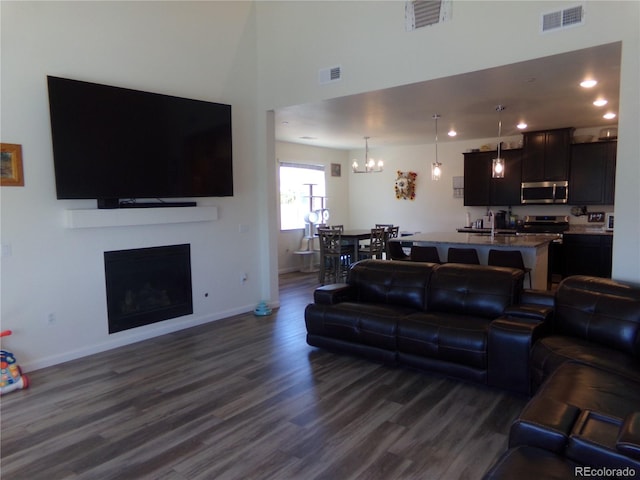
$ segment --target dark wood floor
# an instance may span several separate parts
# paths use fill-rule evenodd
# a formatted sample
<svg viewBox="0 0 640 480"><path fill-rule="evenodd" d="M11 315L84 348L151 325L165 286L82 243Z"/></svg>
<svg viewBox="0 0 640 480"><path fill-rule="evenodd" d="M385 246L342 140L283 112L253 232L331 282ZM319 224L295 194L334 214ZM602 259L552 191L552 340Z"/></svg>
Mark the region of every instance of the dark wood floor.
<svg viewBox="0 0 640 480"><path fill-rule="evenodd" d="M173 479L443 479L478 478L505 448L509 425L526 400L500 391L411 370L384 366L365 360L311 348L305 342L303 311L317 282L314 274L288 274L281 276L281 308L270 317L241 315L30 373L31 389L9 393L1 398L1 466L3 479Z"/></svg>

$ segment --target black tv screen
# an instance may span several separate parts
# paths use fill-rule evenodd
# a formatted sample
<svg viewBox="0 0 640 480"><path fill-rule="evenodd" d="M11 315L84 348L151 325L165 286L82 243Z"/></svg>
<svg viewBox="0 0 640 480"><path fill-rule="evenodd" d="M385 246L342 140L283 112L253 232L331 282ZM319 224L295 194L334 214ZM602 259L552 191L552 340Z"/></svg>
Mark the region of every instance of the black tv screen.
<svg viewBox="0 0 640 480"><path fill-rule="evenodd" d="M233 196L232 155L231 105L177 97L56 77L47 76L57 199L98 199L98 204L121 199Z"/></svg>

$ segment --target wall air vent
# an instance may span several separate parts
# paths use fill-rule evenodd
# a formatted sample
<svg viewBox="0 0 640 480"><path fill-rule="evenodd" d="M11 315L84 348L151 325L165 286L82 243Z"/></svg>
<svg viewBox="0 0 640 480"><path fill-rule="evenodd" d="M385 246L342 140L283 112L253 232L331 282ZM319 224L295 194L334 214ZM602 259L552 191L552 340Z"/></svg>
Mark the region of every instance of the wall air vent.
<svg viewBox="0 0 640 480"><path fill-rule="evenodd" d="M541 15L541 32L543 33L581 25L584 23L584 9L582 5L579 5L561 10L547 13Z"/></svg>
<svg viewBox="0 0 640 480"><path fill-rule="evenodd" d="M342 80L341 66L337 66L321 69L319 71L319 83L320 85L336 82Z"/></svg>
<svg viewBox="0 0 640 480"><path fill-rule="evenodd" d="M412 0L405 2L405 27L406 31L412 31L416 29L440 23L451 19L452 4L452 0Z"/></svg>

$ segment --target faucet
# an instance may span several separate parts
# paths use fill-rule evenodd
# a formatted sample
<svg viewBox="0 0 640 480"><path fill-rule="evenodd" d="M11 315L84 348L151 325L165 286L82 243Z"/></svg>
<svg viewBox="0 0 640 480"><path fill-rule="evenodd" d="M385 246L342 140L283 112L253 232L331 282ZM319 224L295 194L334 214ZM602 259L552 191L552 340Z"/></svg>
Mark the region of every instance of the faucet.
<svg viewBox="0 0 640 480"><path fill-rule="evenodd" d="M491 223L491 237L494 238L495 236L495 216L493 210L490 210L488 211L489 215L489 219Z"/></svg>

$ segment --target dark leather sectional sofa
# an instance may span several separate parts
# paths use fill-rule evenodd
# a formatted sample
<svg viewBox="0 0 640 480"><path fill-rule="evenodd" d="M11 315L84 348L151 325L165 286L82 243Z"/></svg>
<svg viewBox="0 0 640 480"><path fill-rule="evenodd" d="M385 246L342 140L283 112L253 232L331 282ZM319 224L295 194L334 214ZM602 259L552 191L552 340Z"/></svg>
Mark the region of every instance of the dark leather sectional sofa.
<svg viewBox="0 0 640 480"><path fill-rule="evenodd" d="M536 478L568 478L634 474L629 478L640 478L640 288L604 279L580 276L564 279L555 293L522 290L522 271L506 268L457 264L436 264L366 259L353 265L346 284L327 285L314 291L314 302L306 307L307 341L310 345L366 357L387 363L412 366L446 375L515 391L532 397L511 427L508 450L484 476L488 479Z"/></svg>

